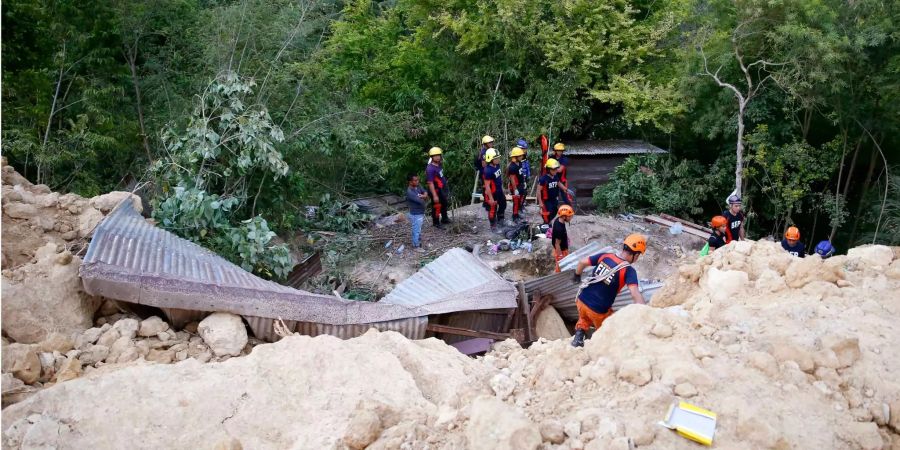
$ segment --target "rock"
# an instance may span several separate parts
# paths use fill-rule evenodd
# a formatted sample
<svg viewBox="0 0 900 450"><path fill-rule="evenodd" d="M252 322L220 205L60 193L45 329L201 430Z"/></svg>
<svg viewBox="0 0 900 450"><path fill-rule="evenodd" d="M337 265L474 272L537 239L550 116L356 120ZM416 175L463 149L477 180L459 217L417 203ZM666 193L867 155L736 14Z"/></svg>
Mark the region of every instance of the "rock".
<svg viewBox="0 0 900 450"><path fill-rule="evenodd" d="M651 366L650 362L643 358L635 357L626 360L620 365L618 373L618 378L638 386L642 386L648 383L652 378Z"/></svg>
<svg viewBox="0 0 900 450"><path fill-rule="evenodd" d="M75 343L75 348L84 350L83 349L89 345L97 342L103 332L100 328L94 327L87 330L76 338Z"/></svg>
<svg viewBox="0 0 900 450"><path fill-rule="evenodd" d="M540 446L542 441L540 433L531 421L517 409L506 404L495 397L479 397L474 400L470 408L470 418L466 433L469 450L503 450L536 449Z"/></svg>
<svg viewBox="0 0 900 450"><path fill-rule="evenodd" d="M212 350L216 356L238 356L248 341L248 336L244 325L240 317L236 315L228 313L215 313L208 316L201 321L198 327L198 331L203 340Z"/></svg>
<svg viewBox="0 0 900 450"><path fill-rule="evenodd" d="M832 350L837 357L839 364L838 368L844 368L850 366L860 358L861 354L859 347L859 339L855 337L843 337L832 335L827 335L822 337L822 343L824 347Z"/></svg>
<svg viewBox="0 0 900 450"><path fill-rule="evenodd" d="M858 258L868 265L885 268L890 265L894 257L893 252L890 247L882 245L866 245L849 249L847 254L848 258Z"/></svg>
<svg viewBox="0 0 900 450"><path fill-rule="evenodd" d="M197 334L199 325L199 322L190 322L184 326L183 330L192 334Z"/></svg>
<svg viewBox="0 0 900 450"><path fill-rule="evenodd" d="M2 372L11 374L26 384L32 384L40 379L42 366L36 346L26 344L14 343L3 347L2 358Z"/></svg>
<svg viewBox="0 0 900 450"><path fill-rule="evenodd" d="M846 441L852 444L852 448L857 448L863 450L881 450L884 444L877 425L872 422L857 422L849 421L844 424L843 429L839 431L839 435Z"/></svg>
<svg viewBox="0 0 900 450"><path fill-rule="evenodd" d="M57 374L56 379L57 382L62 382L78 378L82 373L82 362L77 358L67 358L61 369Z"/></svg>
<svg viewBox="0 0 900 450"><path fill-rule="evenodd" d="M553 444L558 445L565 441L566 436L562 424L555 420L549 420L541 423L540 428L540 433L544 442L549 442Z"/></svg>
<svg viewBox="0 0 900 450"><path fill-rule="evenodd" d="M556 309L552 306L548 306L542 310L537 317L534 325L537 336L549 340L570 339L571 335L565 325L565 323Z"/></svg>
<svg viewBox="0 0 900 450"><path fill-rule="evenodd" d="M136 212L140 213L143 211L141 199L136 195L129 192L119 191L115 191L94 197L89 200L91 206L101 211L102 213L107 214L113 210L119 203L130 199Z"/></svg>
<svg viewBox="0 0 900 450"><path fill-rule="evenodd" d="M15 219L31 219L39 214L38 208L31 204L17 203L11 202L3 206L3 213L8 216Z"/></svg>
<svg viewBox="0 0 900 450"><path fill-rule="evenodd" d="M764 293L770 293L779 292L787 289L787 285L783 277L779 273L774 270L767 268L760 274L755 283L756 289Z"/></svg>
<svg viewBox="0 0 900 450"><path fill-rule="evenodd" d="M633 446L632 442L626 437L615 437L610 443L608 447L604 447L610 450L632 450Z"/></svg>
<svg viewBox="0 0 900 450"><path fill-rule="evenodd" d="M122 336L111 345L109 355L107 358L107 362L113 363L118 362L128 362L121 359L121 357L127 353L129 358L131 355L131 350L134 346L132 340L126 336Z"/></svg>
<svg viewBox="0 0 900 450"><path fill-rule="evenodd" d="M140 323L138 334L143 337L148 337L160 334L168 330L170 326L160 318L156 316L151 316Z"/></svg>
<svg viewBox="0 0 900 450"><path fill-rule="evenodd" d="M746 272L734 270L720 270L712 266L701 280L701 285L706 292L716 301L728 301L744 289L749 282L749 278Z"/></svg>
<svg viewBox="0 0 900 450"><path fill-rule="evenodd" d="M778 362L792 361L796 362L802 371L808 373L813 373L815 366L814 361L808 352L791 343L773 344L772 355Z"/></svg>
<svg viewBox="0 0 900 450"><path fill-rule="evenodd" d="M107 358L110 352L109 347L102 345L94 345L88 344L88 345L81 354L79 358L85 365L94 365L103 361Z"/></svg>
<svg viewBox="0 0 900 450"><path fill-rule="evenodd" d="M116 301L109 299L105 299L97 312L97 315L105 317L106 316L111 316L125 312Z"/></svg>
<svg viewBox="0 0 900 450"><path fill-rule="evenodd" d="M692 383L682 383L675 386L674 390L675 394L681 397L685 398L689 398L694 396L698 394L697 390Z"/></svg>
<svg viewBox="0 0 900 450"><path fill-rule="evenodd" d="M137 335L139 328L140 330L141 323L137 320L133 318L126 318L118 321L113 324L113 329L118 330L121 337L126 337L129 339L134 339Z"/></svg>
<svg viewBox="0 0 900 450"><path fill-rule="evenodd" d="M578 438L581 434L582 424L580 421L570 421L565 424L563 428L566 435L570 438L574 439Z"/></svg>
<svg viewBox="0 0 900 450"><path fill-rule="evenodd" d="M78 274L81 258L73 257L71 263L62 265L57 262L56 245L51 243L45 246L40 259L35 263L30 263L13 270L3 271L2 282L3 299L2 304L2 330L18 343L38 343L47 338L51 332L56 332L67 336L82 332L91 327L94 313L99 305L99 300L86 294Z"/></svg>
<svg viewBox="0 0 900 450"><path fill-rule="evenodd" d="M503 373L499 373L490 380L490 387L501 400L504 400L512 394L516 385L514 381L507 375Z"/></svg>
<svg viewBox="0 0 900 450"><path fill-rule="evenodd" d="M174 352L170 350L151 349L145 359L148 361L155 362L162 364L170 364L174 359Z"/></svg>
<svg viewBox="0 0 900 450"><path fill-rule="evenodd" d="M10 405L20 402L36 392L37 388L27 385L10 373L2 373L2 407L5 408Z"/></svg>
<svg viewBox="0 0 900 450"><path fill-rule="evenodd" d="M90 236L96 227L103 219L103 214L98 210L92 207L87 207L77 216L78 226L77 233L79 238L86 238Z"/></svg>
<svg viewBox="0 0 900 450"><path fill-rule="evenodd" d="M656 439L657 424L645 422L639 419L629 422L625 425L627 436L638 446L648 446Z"/></svg>
<svg viewBox="0 0 900 450"><path fill-rule="evenodd" d="M775 357L767 353L761 352L751 352L747 357L750 365L765 374L771 378L775 378L778 374L778 365Z"/></svg>
<svg viewBox="0 0 900 450"><path fill-rule="evenodd" d="M671 337L673 333L673 329L669 324L662 322L655 323L650 332L653 335L659 338L666 338Z"/></svg>
<svg viewBox="0 0 900 450"><path fill-rule="evenodd" d="M121 336L119 330L111 327L104 331L101 335L95 344L106 347L111 347Z"/></svg>
<svg viewBox="0 0 900 450"><path fill-rule="evenodd" d="M55 332L51 332L39 345L40 352L54 352L65 353L75 348L75 343L71 338L63 334Z"/></svg>
<svg viewBox="0 0 900 450"><path fill-rule="evenodd" d="M900 433L900 398L891 402L888 409L889 413L889 417L887 421L886 421L891 429L896 433Z"/></svg>
<svg viewBox="0 0 900 450"><path fill-rule="evenodd" d="M365 448L375 441L381 433L382 429L381 419L374 411L367 409L357 410L351 418L343 437L342 440L349 448L357 450Z"/></svg>

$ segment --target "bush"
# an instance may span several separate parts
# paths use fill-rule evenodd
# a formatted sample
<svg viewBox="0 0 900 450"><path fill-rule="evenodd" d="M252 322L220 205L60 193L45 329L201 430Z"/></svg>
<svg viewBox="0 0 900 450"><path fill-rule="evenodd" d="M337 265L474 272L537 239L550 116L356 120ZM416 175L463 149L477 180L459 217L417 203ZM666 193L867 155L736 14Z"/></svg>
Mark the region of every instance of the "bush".
<svg viewBox="0 0 900 450"><path fill-rule="evenodd" d="M650 210L683 216L699 215L704 211L700 203L709 196L715 188L715 183L704 181L708 171L700 162L685 159L678 161L668 155L634 155L628 157L623 164L616 168L608 183L597 187L594 191L593 200L599 210L607 212L638 211Z"/></svg>

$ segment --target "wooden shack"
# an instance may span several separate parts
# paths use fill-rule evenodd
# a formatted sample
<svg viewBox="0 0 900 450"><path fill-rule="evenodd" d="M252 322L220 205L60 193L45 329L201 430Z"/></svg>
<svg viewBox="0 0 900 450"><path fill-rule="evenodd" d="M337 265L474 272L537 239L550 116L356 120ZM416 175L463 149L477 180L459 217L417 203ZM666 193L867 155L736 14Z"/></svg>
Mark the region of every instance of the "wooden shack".
<svg viewBox="0 0 900 450"><path fill-rule="evenodd" d="M623 163L629 155L642 154L660 154L667 153L667 151L640 140L586 140L566 143L566 154L569 160L567 175L569 182L569 188L574 190L577 197L588 201L580 201L579 205L587 205L593 194L594 188L608 181L616 167Z"/></svg>

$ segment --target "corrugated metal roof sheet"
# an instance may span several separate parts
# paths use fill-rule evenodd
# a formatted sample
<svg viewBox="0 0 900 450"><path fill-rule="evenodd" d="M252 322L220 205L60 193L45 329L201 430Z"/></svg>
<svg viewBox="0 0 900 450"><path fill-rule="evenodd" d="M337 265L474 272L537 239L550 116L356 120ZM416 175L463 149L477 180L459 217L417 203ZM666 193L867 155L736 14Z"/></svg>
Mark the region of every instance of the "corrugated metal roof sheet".
<svg viewBox="0 0 900 450"><path fill-rule="evenodd" d="M646 142L638 140L588 140L566 143L566 155L610 155L633 154L657 154L668 153L667 151Z"/></svg>
<svg viewBox="0 0 900 450"><path fill-rule="evenodd" d="M429 315L428 310L415 306L353 301L301 291L256 277L205 248L151 225L132 209L131 202L124 202L97 227L80 270L85 289L89 294L158 307L198 311L224 311L246 316L272 318L333 325L368 324ZM453 311L464 309L468 302L447 304L444 310Z"/></svg>
<svg viewBox="0 0 900 450"><path fill-rule="evenodd" d="M578 249L573 251L559 262L560 270L564 271L568 270L575 269L579 260L600 253L614 252L615 250L610 246L604 246L598 242L591 242L586 245Z"/></svg>
<svg viewBox="0 0 900 450"><path fill-rule="evenodd" d="M460 248L454 248L445 253L396 286L380 303L420 308L429 314L439 314L457 311L516 307L517 290L513 284L505 280L476 256Z"/></svg>

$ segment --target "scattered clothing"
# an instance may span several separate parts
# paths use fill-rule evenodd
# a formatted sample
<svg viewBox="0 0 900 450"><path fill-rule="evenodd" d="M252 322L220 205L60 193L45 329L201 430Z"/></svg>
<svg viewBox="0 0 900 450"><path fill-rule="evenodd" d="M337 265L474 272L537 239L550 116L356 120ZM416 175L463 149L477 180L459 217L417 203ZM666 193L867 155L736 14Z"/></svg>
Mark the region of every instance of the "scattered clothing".
<svg viewBox="0 0 900 450"><path fill-rule="evenodd" d="M745 215L743 211L740 211L736 214L732 214L729 210L725 210L722 215L727 219L728 223L726 230L725 242L728 243L734 240L740 240L740 230L745 219Z"/></svg>
<svg viewBox="0 0 900 450"><path fill-rule="evenodd" d="M798 240L795 245L791 246L786 238L781 241L782 247L790 254L801 258L805 258L805 246L802 242Z"/></svg>

